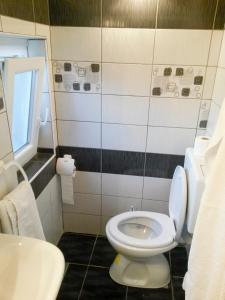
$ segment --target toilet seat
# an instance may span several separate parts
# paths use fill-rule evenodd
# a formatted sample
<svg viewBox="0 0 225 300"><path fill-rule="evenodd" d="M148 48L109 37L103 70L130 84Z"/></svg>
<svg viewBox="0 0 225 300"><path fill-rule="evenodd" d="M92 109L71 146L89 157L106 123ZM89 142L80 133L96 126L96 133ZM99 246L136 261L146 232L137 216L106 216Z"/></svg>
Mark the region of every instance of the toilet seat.
<svg viewBox="0 0 225 300"><path fill-rule="evenodd" d="M131 212L123 213L114 217L108 222L107 227L107 231L111 234L114 239L123 244L134 247L146 249L153 248L161 248L173 243L175 235L175 228L172 220L166 215L158 213L140 211ZM132 231L136 232L140 231L139 236L143 235L139 238L132 236ZM129 235L126 231L130 232ZM146 235L146 230L148 232Z"/></svg>

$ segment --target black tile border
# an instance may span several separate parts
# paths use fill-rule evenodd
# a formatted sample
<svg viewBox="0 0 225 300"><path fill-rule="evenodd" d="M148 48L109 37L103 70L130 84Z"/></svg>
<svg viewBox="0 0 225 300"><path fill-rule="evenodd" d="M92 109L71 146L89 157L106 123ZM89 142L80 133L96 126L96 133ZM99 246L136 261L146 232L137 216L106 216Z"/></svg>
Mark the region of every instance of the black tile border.
<svg viewBox="0 0 225 300"><path fill-rule="evenodd" d="M102 153L102 172L105 173L121 174L126 175L144 176L145 153L141 152L120 151L116 150L103 150Z"/></svg>
<svg viewBox="0 0 225 300"><path fill-rule="evenodd" d="M184 164L184 156L182 155L161 154L153 153L148 153L147 152L146 157L145 176L150 177L166 178L171 179L173 176L174 171L177 165L179 165L183 166Z"/></svg>
<svg viewBox="0 0 225 300"><path fill-rule="evenodd" d="M61 157L65 154L70 154L76 161L76 166L78 171L80 171L115 174L139 176L154 177L170 179L172 178L174 171L177 165L183 166L184 162L184 155L177 155L153 153L136 152L90 148L72 147L60 146L56 148L57 157Z"/></svg>
<svg viewBox="0 0 225 300"><path fill-rule="evenodd" d="M124 28L133 28L186 29L213 29L213 25L217 29L224 29L225 15L225 0L219 0L218 7L216 11L217 1L207 0L192 0L188 1L172 0L143 0L141 1L133 0L49 0L50 8L50 24L53 26L72 26L95 27ZM37 0L41 2L46 0ZM158 1L158 10L157 8Z"/></svg>
<svg viewBox="0 0 225 300"><path fill-rule="evenodd" d="M53 26L72 26L93 27L101 27L101 0L79 0L73 1L75 0L49 0L50 20L50 24Z"/></svg>
<svg viewBox="0 0 225 300"><path fill-rule="evenodd" d="M1 0L0 3L0 14L3 15L27 21L35 22L50 25L50 21L49 10L48 0L21 0L17 2L13 0Z"/></svg>
<svg viewBox="0 0 225 300"><path fill-rule="evenodd" d="M48 164L41 172L31 183L32 188L36 199L38 197L48 184L55 175L56 173L56 158L53 158Z"/></svg>

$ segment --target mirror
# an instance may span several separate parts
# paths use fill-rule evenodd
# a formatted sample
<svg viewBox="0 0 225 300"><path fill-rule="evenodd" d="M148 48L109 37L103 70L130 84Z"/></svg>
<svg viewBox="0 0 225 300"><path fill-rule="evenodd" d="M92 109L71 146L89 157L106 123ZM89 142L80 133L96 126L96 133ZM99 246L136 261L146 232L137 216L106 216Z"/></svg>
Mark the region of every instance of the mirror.
<svg viewBox="0 0 225 300"><path fill-rule="evenodd" d="M6 111L11 136L12 150L15 159L23 165L30 180L40 170L55 153L53 136L51 107L52 95L47 88L42 85L43 78L47 78L46 74L47 70L45 56L36 57L31 55L27 46L27 39L10 36L11 37L0 37L0 55L1 59L0 64L0 113ZM44 40L40 40L40 44L37 40L36 47L43 49ZM5 133L0 130L0 135Z"/></svg>

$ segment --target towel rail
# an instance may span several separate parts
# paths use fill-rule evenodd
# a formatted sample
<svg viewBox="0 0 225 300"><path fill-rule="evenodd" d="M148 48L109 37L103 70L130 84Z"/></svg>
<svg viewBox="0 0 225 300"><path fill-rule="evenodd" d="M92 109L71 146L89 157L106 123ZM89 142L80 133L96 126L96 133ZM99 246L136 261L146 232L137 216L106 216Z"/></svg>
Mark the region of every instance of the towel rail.
<svg viewBox="0 0 225 300"><path fill-rule="evenodd" d="M2 161L0 161L0 175L3 172L8 170L9 168L14 167L18 167L16 168L20 171L23 176L25 181L29 183L28 178L24 170L20 164L13 160L14 161L7 162L9 163L5 163Z"/></svg>

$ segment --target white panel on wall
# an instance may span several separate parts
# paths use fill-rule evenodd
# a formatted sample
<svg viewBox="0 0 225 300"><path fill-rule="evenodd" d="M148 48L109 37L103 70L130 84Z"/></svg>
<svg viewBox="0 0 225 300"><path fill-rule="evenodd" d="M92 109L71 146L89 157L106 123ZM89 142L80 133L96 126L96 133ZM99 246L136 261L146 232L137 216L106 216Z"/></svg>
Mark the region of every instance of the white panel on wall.
<svg viewBox="0 0 225 300"><path fill-rule="evenodd" d="M158 29L156 32L155 46L154 57L154 64L167 64L200 65L207 65L208 53L210 44L211 34L212 30L193 30L171 29Z"/></svg>
<svg viewBox="0 0 225 300"><path fill-rule="evenodd" d="M51 60L51 41L50 30L50 26L48 25L37 23L36 24L36 35L41 36L46 38L47 54L48 59Z"/></svg>
<svg viewBox="0 0 225 300"><path fill-rule="evenodd" d="M147 125L148 120L149 97L120 96L110 95L103 95L102 100L102 121L106 123L134 124L139 125Z"/></svg>
<svg viewBox="0 0 225 300"><path fill-rule="evenodd" d="M100 148L101 146L101 124L99 123L82 122L72 121L57 121L58 133L59 145L70 146L80 147L95 148Z"/></svg>
<svg viewBox="0 0 225 300"><path fill-rule="evenodd" d="M29 35L34 36L35 34L35 23L23 20L2 15L1 17L2 25L3 32L11 33L15 33Z"/></svg>
<svg viewBox="0 0 225 300"><path fill-rule="evenodd" d="M143 200L142 203L142 210L144 210L154 212L165 214L169 215L168 202L160 201L147 200Z"/></svg>
<svg viewBox="0 0 225 300"><path fill-rule="evenodd" d="M213 30L211 42L209 54L208 63L209 66L217 66L220 55L220 50L223 37L223 30Z"/></svg>
<svg viewBox="0 0 225 300"><path fill-rule="evenodd" d="M211 106L208 122L207 130L207 134L212 135L213 135L217 122L219 115L220 111L220 107L213 101L211 105Z"/></svg>
<svg viewBox="0 0 225 300"><path fill-rule="evenodd" d="M148 134L147 152L167 154L184 155L185 153L185 149L188 147L192 147L194 144L196 130L194 129L178 128L160 127L149 127Z"/></svg>
<svg viewBox="0 0 225 300"><path fill-rule="evenodd" d="M102 28L102 58L103 62L109 62L132 63L139 63L152 64L153 56L153 51L155 31L154 29L146 29L124 28Z"/></svg>
<svg viewBox="0 0 225 300"><path fill-rule="evenodd" d="M63 207L63 211L68 213L71 212L88 214L95 215L100 215L101 213L101 195L75 193L74 196L74 205L64 205Z"/></svg>
<svg viewBox="0 0 225 300"><path fill-rule="evenodd" d="M81 233L98 234L100 231L100 216L88 215L83 214L67 213L63 213L64 223L64 229L65 231L69 231Z"/></svg>
<svg viewBox="0 0 225 300"><path fill-rule="evenodd" d="M61 26L54 27L54 25L51 29L52 53L52 59L57 60L64 60L87 61L101 61L101 28L79 27L59 27Z"/></svg>
<svg viewBox="0 0 225 300"><path fill-rule="evenodd" d="M171 183L171 179L162 178L150 177L144 177L144 181L143 198L148 199L156 200L167 201L169 200L170 188Z"/></svg>
<svg viewBox="0 0 225 300"><path fill-rule="evenodd" d="M48 116L47 121L51 121L52 120L51 111L50 97L50 93L42 93L41 98L41 121L44 121L46 116L46 109L48 112ZM54 117L55 113L53 110L53 119L55 119ZM52 97L54 95L53 93Z"/></svg>
<svg viewBox="0 0 225 300"><path fill-rule="evenodd" d="M53 139L53 133L52 126L52 122L47 122L44 126L40 126L39 132L38 143L38 147L43 148L54 148Z"/></svg>
<svg viewBox="0 0 225 300"><path fill-rule="evenodd" d="M102 194L105 195L120 196L127 197L142 198L143 178L144 177L139 176L119 175L102 173Z"/></svg>
<svg viewBox="0 0 225 300"><path fill-rule="evenodd" d="M217 72L215 82L213 94L212 99L220 106L221 106L223 101L225 97L225 68L219 68L221 67L217 68Z"/></svg>
<svg viewBox="0 0 225 300"><path fill-rule="evenodd" d="M220 53L218 65L220 67L225 67L225 32L223 31L222 31L223 33L221 46Z"/></svg>
<svg viewBox="0 0 225 300"><path fill-rule="evenodd" d="M212 97L214 86L216 75L217 68L215 67L207 67L206 70L205 80L203 92L203 99L212 99Z"/></svg>
<svg viewBox="0 0 225 300"><path fill-rule="evenodd" d="M107 149L117 150L138 151L143 152L145 151L146 143L147 126L126 125L110 124L102 124L102 148Z"/></svg>
<svg viewBox="0 0 225 300"><path fill-rule="evenodd" d="M102 90L103 94L128 95L149 96L150 92L151 74L152 67L149 65L127 64L120 64L102 63Z"/></svg>
<svg viewBox="0 0 225 300"><path fill-rule="evenodd" d="M0 113L0 127L1 131L0 138L0 159L2 158L11 152L12 152L11 142L10 137L10 133L8 125L8 121L7 118L6 113L2 113L1 115Z"/></svg>
<svg viewBox="0 0 225 300"><path fill-rule="evenodd" d="M102 201L102 215L109 216L113 216L130 210L132 206L135 210L141 210L141 199L132 198L120 197L107 196L103 196Z"/></svg>
<svg viewBox="0 0 225 300"><path fill-rule="evenodd" d="M76 174L76 176L74 180L74 192L77 193L97 194L101 194L101 173L89 172L83 172L77 171Z"/></svg>
<svg viewBox="0 0 225 300"><path fill-rule="evenodd" d="M157 98L152 98L150 102L149 125L156 126L180 127L191 128L197 128L198 117L200 105L200 101L196 99L179 99Z"/></svg>
<svg viewBox="0 0 225 300"><path fill-rule="evenodd" d="M63 120L67 120L86 121L101 122L101 95L97 94L83 94L75 93L55 92L56 107L57 119Z"/></svg>

